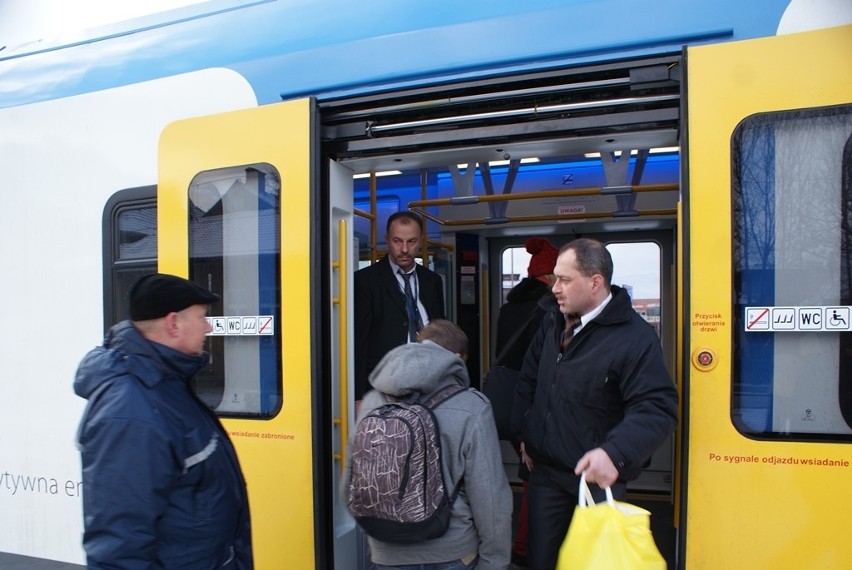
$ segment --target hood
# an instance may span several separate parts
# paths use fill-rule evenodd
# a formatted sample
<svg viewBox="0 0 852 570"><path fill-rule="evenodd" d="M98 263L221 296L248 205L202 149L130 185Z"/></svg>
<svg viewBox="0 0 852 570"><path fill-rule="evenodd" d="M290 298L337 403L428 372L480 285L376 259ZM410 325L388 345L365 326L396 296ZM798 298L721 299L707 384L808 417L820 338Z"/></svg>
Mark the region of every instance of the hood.
<svg viewBox="0 0 852 570"><path fill-rule="evenodd" d="M395 348L386 354L370 375L370 382L377 391L396 397L400 397L415 393L425 397L450 381L454 381L467 388L470 383L465 363L460 357L436 344L428 340L421 343L406 344Z"/></svg>
<svg viewBox="0 0 852 570"><path fill-rule="evenodd" d="M103 384L117 377L132 375L149 387L169 378L187 379L191 377L207 364L207 355L199 356L187 355L146 339L129 320L117 324L108 331L102 345L89 352L83 359L77 370L73 389L77 395L87 399Z"/></svg>

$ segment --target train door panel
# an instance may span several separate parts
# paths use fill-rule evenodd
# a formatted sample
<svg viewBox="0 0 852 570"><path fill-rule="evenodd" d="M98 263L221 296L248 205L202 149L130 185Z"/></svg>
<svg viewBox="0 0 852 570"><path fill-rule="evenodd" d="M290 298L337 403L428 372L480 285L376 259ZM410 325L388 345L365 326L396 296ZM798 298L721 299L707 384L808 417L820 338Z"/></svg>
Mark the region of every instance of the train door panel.
<svg viewBox="0 0 852 570"><path fill-rule="evenodd" d="M352 304L353 274L358 267L358 248L354 243L354 216L352 171L330 159L327 165L328 170L330 207L329 222L329 244L333 270L330 274L330 334L328 340L332 411L332 425L327 426L332 436L333 461L331 465L332 491L339 489L345 465L348 435L354 424L354 410L351 397L354 377L349 364L354 362L353 321L354 308ZM334 570L347 570L361 567L359 562L367 560L366 543L343 502L332 499L334 546ZM359 553L354 556L339 553Z"/></svg>
<svg viewBox="0 0 852 570"><path fill-rule="evenodd" d="M850 295L850 147L852 139L852 69L848 64L852 26L688 50L689 206L686 216L689 286L686 294L688 398L684 414L687 436L685 567L690 568L753 567L842 567L852 556L852 546L844 533L844 515L852 506L847 488L852 460L852 427L848 421L851 326L845 318L852 309Z"/></svg>
<svg viewBox="0 0 852 570"><path fill-rule="evenodd" d="M195 390L220 416L237 449L248 484L257 568L275 568L286 560L295 567L315 567L314 481L313 462L311 335L311 236L310 232L311 160L313 101L301 100L281 104L186 120L170 124L160 136L158 188L159 270L186 276L221 294L222 300L211 308L210 365L200 376Z"/></svg>

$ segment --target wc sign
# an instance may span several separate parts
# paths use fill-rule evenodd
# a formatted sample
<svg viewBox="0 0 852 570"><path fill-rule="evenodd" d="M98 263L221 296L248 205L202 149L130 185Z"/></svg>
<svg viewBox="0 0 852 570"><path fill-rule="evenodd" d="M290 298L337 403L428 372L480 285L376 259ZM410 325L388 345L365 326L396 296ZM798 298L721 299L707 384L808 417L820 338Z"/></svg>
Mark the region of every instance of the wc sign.
<svg viewBox="0 0 852 570"><path fill-rule="evenodd" d="M745 307L745 332L835 332L852 330L852 306L806 306L800 307L789 306L785 307Z"/></svg>

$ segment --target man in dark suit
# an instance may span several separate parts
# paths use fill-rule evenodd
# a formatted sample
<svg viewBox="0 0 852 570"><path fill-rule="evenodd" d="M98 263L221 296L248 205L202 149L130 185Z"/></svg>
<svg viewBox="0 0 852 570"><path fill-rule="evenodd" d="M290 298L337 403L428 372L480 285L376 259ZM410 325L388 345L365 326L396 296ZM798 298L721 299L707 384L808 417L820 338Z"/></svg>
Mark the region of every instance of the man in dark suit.
<svg viewBox="0 0 852 570"><path fill-rule="evenodd" d="M420 248L422 236L421 220L413 212L399 211L388 218L386 239L388 246L388 255L376 263L354 273L355 309L355 401L359 400L370 388L368 376L385 354L397 346L410 342L417 342L417 332L431 320L445 317L443 282L438 274L416 263L415 258Z"/></svg>

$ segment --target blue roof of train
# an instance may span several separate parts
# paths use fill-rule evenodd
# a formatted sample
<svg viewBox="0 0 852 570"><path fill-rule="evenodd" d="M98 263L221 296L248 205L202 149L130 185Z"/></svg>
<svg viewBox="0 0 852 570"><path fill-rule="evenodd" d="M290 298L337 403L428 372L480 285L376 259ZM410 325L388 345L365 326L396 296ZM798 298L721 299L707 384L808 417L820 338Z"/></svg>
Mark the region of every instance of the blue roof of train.
<svg viewBox="0 0 852 570"><path fill-rule="evenodd" d="M368 2L288 0L247 2L218 0L94 30L84 39L62 43L41 41L0 51L0 108L103 89L211 67L229 67L244 76L253 87L260 104L306 95L326 97L382 90L391 87L492 74L679 50L684 45L773 35L789 0L750 2L739 0L663 0L640 2L633 0L538 0L534 3L487 0L431 0L372 0Z"/></svg>

